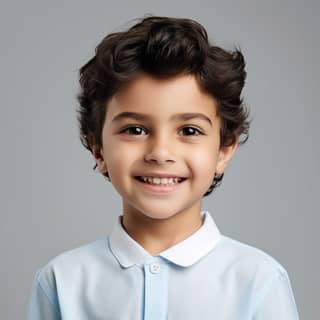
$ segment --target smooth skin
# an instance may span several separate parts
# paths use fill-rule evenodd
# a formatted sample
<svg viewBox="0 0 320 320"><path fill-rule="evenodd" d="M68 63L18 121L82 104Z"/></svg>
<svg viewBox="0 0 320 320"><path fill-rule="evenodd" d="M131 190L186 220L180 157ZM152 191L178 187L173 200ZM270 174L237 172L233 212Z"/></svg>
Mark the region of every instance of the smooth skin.
<svg viewBox="0 0 320 320"><path fill-rule="evenodd" d="M122 224L127 233L147 251L153 256L182 241L198 230L202 224L200 215L203 196L212 183L215 173L220 174L224 172L238 145L238 140L232 146L220 148L220 120L216 112L217 108L215 98L204 92L193 75L181 75L164 79L159 79L146 74L141 74L117 92L107 104L107 110L102 133L102 148L93 147L93 153L101 173L108 172L112 184L122 197L123 215ZM162 173L169 173L175 176L188 178L174 191L163 194L149 191L133 177L146 175L151 172ZM121 112L132 112L146 115L146 119L142 120L128 117L114 120ZM195 118L187 120L172 116L186 113L200 113L209 119Z"/></svg>

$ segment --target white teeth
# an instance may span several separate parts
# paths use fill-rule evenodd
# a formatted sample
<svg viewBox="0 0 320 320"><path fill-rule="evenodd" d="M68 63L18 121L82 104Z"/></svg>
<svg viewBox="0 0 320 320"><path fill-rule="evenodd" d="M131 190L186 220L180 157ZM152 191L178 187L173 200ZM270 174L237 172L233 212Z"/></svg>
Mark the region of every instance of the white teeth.
<svg viewBox="0 0 320 320"><path fill-rule="evenodd" d="M141 177L145 183L146 182L152 184L171 185L179 183L182 179L180 178L161 178L145 177Z"/></svg>

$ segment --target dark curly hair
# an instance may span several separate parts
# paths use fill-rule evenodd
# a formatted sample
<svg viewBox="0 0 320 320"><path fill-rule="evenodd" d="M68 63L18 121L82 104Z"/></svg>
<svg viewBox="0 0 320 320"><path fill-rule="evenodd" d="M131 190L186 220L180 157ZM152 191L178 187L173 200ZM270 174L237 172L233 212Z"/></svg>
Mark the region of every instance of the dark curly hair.
<svg viewBox="0 0 320 320"><path fill-rule="evenodd" d="M92 148L95 144L99 149L102 145L102 132L106 111L107 102L116 92L123 85L142 72L158 77L175 76L181 74L189 74L194 75L201 87L217 100L217 113L221 120L220 141L220 147L229 146L238 141L239 145L247 141L250 122L248 118L249 113L240 96L245 82L246 75L244 58L240 50L227 51L217 46L210 44L205 28L197 22L191 19L153 16L148 14L126 31L110 33L100 42L96 48L94 57L79 69L81 91L77 96L80 106L77 111L80 130L80 140L84 147L93 152ZM204 196L209 195L221 182L224 174L215 176L212 184ZM239 136L244 134L244 139L240 141ZM108 172L105 175L109 181Z"/></svg>

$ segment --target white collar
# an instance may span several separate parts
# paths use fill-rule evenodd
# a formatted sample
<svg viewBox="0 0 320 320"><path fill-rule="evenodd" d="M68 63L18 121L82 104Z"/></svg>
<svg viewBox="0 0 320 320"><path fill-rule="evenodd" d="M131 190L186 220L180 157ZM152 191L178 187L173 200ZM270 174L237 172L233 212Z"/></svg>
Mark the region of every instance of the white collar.
<svg viewBox="0 0 320 320"><path fill-rule="evenodd" d="M162 257L177 265L184 267L190 266L198 261L212 250L213 250L221 238L221 235L213 219L208 211L201 211L201 215L203 222L202 226L197 231L187 238L182 241L163 251L157 255ZM151 255L124 230L121 223L121 216L118 216L118 218L111 233L109 238L111 251L122 267L126 268L135 265L133 264L141 265L155 258Z"/></svg>

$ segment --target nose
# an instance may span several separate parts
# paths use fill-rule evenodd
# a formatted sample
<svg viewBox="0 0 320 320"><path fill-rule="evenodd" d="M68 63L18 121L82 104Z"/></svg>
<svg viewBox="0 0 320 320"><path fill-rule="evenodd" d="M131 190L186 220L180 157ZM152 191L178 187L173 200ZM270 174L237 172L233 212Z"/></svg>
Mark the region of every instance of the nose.
<svg viewBox="0 0 320 320"><path fill-rule="evenodd" d="M164 134L157 134L159 135L155 136L148 141L144 158L146 162L161 164L164 164L168 162L175 162L176 160L173 150L174 150L174 144L172 140L172 136L171 138L167 136Z"/></svg>

